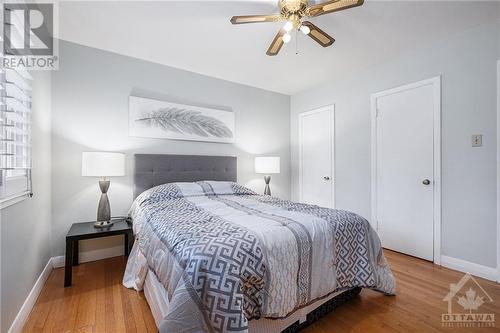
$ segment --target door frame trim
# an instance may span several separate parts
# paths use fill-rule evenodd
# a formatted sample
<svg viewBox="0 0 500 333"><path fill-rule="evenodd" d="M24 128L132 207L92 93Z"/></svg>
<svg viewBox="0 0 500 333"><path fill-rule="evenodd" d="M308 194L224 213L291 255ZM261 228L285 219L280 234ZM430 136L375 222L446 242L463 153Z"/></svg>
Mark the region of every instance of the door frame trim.
<svg viewBox="0 0 500 333"><path fill-rule="evenodd" d="M435 264L441 265L441 168L441 76L437 76L430 79L420 81L380 92L371 95L371 222L372 227L378 230L378 223L376 220L377 213L376 209L377 205L376 177L377 173L376 167L377 163L376 149L377 145L377 125L376 121L377 113L377 99L381 97L429 85L433 87L434 95L433 150L433 154L434 164L433 168L434 174L434 181L433 192L434 196L433 205L433 260Z"/></svg>
<svg viewBox="0 0 500 333"><path fill-rule="evenodd" d="M336 180L335 173L335 104L331 104L314 109L309 111L303 112L298 114L299 138L299 198L299 202L302 202L302 184L303 180L302 171L302 154L303 156L302 147L302 118L309 115L316 113L323 112L329 110L332 114L332 121L331 126L332 130L331 141L332 152L331 157L331 189L332 199L331 208L336 208L335 185Z"/></svg>

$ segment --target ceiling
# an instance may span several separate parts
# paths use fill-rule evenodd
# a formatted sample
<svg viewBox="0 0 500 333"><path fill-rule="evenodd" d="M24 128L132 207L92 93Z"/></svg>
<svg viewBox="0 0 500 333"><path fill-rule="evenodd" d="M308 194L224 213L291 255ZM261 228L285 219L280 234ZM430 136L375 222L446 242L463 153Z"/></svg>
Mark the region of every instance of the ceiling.
<svg viewBox="0 0 500 333"><path fill-rule="evenodd" d="M332 47L324 49L306 36L299 35L295 45L295 40L285 46L277 57L266 56L266 50L283 23L264 23L232 26L229 22L230 16L237 15L276 13L277 1L255 0L248 1L155 1L151 2L117 1L103 2L75 1L59 2L59 37L65 40L223 79L290 95L334 79L343 77L353 71L372 66L429 43L437 42L447 36L499 17L499 2L455 1L399 1L368 1L361 7L319 17L311 20L337 40Z"/></svg>

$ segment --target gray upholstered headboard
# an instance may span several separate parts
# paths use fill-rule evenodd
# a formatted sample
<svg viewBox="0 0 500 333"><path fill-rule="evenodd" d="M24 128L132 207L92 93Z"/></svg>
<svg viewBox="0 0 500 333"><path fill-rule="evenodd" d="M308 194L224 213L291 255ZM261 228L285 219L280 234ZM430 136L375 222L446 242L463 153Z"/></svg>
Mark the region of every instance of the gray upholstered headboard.
<svg viewBox="0 0 500 333"><path fill-rule="evenodd" d="M228 156L211 156L189 155L173 155L151 154L136 154L134 157L134 198L144 191L155 186L171 182L191 182L204 180L227 181L237 181L237 161L236 157Z"/></svg>

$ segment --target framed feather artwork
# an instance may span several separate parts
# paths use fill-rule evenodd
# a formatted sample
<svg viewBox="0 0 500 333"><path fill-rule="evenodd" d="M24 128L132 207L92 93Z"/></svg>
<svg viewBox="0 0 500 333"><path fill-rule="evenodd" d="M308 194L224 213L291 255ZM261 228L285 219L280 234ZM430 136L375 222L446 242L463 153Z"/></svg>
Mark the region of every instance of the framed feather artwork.
<svg viewBox="0 0 500 333"><path fill-rule="evenodd" d="M234 143L234 131L235 125L234 112L179 104L157 100L131 96L129 98L129 135L138 137L157 138L198 141L228 143Z"/></svg>

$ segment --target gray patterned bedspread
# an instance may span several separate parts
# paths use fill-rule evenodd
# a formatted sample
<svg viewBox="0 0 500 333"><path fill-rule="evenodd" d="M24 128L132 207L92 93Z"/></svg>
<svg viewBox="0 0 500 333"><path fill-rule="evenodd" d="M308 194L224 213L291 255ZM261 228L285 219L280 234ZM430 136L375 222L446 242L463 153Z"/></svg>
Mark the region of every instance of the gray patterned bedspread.
<svg viewBox="0 0 500 333"><path fill-rule="evenodd" d="M169 302L168 312L160 328L160 332L247 332L248 320L262 318L283 318L299 308L335 291L356 287L371 288L387 294L395 294L395 281L381 249L379 238L366 220L354 213L287 201L272 197L258 195L246 188L231 182L174 183L158 186L146 191L135 200L130 212L134 222L134 230L138 240L129 260L124 278L124 286L141 290L148 268L154 272L167 291Z"/></svg>

